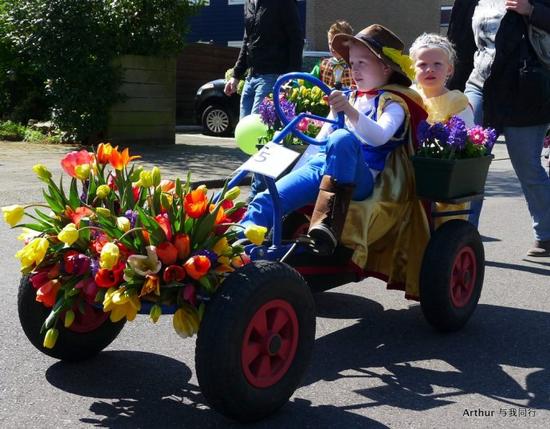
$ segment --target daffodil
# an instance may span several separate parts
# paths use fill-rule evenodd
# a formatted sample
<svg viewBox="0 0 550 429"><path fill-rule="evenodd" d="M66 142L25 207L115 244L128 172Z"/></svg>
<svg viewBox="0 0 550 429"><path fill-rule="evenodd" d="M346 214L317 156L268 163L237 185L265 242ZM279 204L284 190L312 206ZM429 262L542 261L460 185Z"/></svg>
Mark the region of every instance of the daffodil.
<svg viewBox="0 0 550 429"><path fill-rule="evenodd" d="M16 226L20 222L24 215L24 207L20 205L13 205L9 206L2 207L3 216L5 221L12 227Z"/></svg>
<svg viewBox="0 0 550 429"><path fill-rule="evenodd" d="M185 304L176 311L173 317L173 326L176 332L180 337L184 338L191 337L198 332L200 321L199 315L196 309L190 305Z"/></svg>
<svg viewBox="0 0 550 429"><path fill-rule="evenodd" d="M69 223L58 233L57 238L62 242L70 246L79 239L79 232L74 223Z"/></svg>
<svg viewBox="0 0 550 429"><path fill-rule="evenodd" d="M245 235L253 244L257 245L261 245L265 239L265 235L267 232L267 228L262 226L256 225L251 225L245 228Z"/></svg>
<svg viewBox="0 0 550 429"><path fill-rule="evenodd" d="M138 296L134 291L128 290L124 287L117 288L112 288L108 289L105 295L103 303L103 308L104 312L110 312L110 320L114 323L120 321L125 317L128 321L133 321L141 307L141 304Z"/></svg>
<svg viewBox="0 0 550 429"><path fill-rule="evenodd" d="M133 255L129 256L127 262L131 269L137 274L143 277L145 277L150 274L155 274L159 272L161 268L162 264L157 255L155 246L147 246L146 249L147 255ZM125 280L127 280L125 275Z"/></svg>
<svg viewBox="0 0 550 429"><path fill-rule="evenodd" d="M15 254L15 257L19 259L21 263L21 270L25 272L32 268L36 265L40 264L43 260L49 247L49 243L47 239L43 237L39 237L34 239L30 242L24 247Z"/></svg>
<svg viewBox="0 0 550 429"><path fill-rule="evenodd" d="M107 242L103 247L100 254L100 267L106 269L112 269L117 263L119 259L120 255L120 251L117 245L111 242Z"/></svg>

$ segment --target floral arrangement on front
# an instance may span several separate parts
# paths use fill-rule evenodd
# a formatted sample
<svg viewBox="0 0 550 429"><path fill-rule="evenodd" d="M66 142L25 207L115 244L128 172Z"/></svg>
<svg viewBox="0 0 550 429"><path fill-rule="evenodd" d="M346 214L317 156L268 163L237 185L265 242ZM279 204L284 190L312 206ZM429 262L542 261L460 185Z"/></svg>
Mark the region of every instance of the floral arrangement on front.
<svg viewBox="0 0 550 429"><path fill-rule="evenodd" d="M284 88L284 94L282 94L280 102L281 108L287 118L291 120L300 113L305 112L324 117L328 115L330 109L322 91L319 87L306 87L303 80L297 80L297 86ZM260 138L259 144L265 144L273 139L275 132L282 129L282 124L276 113L272 94L264 98L259 107L259 112L262 122L267 125L268 131L266 135ZM309 118L304 118L297 124L297 129L309 137L316 137L324 122ZM292 145L300 145L303 141L290 134L286 138L285 143Z"/></svg>
<svg viewBox="0 0 550 429"><path fill-rule="evenodd" d="M478 126L467 128L464 121L457 116L453 116L445 123L438 122L433 124L423 121L419 125L417 129L417 135L419 146L416 153L418 156L441 159L457 159L481 157L490 154L497 138L496 130L489 128L485 128Z"/></svg>
<svg viewBox="0 0 550 429"><path fill-rule="evenodd" d="M62 168L71 178L69 189L65 190L61 179L58 186L45 166L38 164L32 167L39 179L48 186L43 194L47 204L26 206L16 205L2 208L4 219L11 225L25 228L20 237L26 245L15 254L21 263L21 269L36 290L36 300L52 310L41 328L45 332L44 347L53 348L58 335L57 324L62 320L65 327L69 328L79 310L83 314L86 305L97 306L110 313L110 321L133 320L145 301L151 304L150 317L155 323L162 314L162 305L176 305L172 324L179 335L186 337L196 333L207 301L221 284L228 273L249 261L240 245L231 245L237 229L229 227L241 218L245 208L242 202L234 203L240 191L237 187L228 190L223 188L216 203L204 185L193 189L188 176L185 182L162 179L160 170L156 166L149 171L130 163L136 157L109 144L100 144L95 154L84 150L67 154L61 161ZM265 231L253 226L245 232L252 242L262 242ZM24 216L33 220L28 223L21 223Z"/></svg>

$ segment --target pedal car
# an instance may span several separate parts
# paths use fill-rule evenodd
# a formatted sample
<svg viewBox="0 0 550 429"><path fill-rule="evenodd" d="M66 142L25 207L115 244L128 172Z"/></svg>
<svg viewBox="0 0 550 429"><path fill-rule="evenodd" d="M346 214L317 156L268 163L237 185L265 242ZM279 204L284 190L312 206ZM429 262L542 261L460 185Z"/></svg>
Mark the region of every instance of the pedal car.
<svg viewBox="0 0 550 429"><path fill-rule="evenodd" d="M195 360L199 385L209 404L220 413L239 421L258 420L272 413L285 404L298 386L307 368L315 338L315 307L311 292L325 290L370 276L381 278L391 287L403 287L409 298L418 299L428 322L441 331L454 331L465 324L475 309L482 289L484 269L484 252L478 231L464 220L450 220L437 229L429 228L433 216L449 216L457 213L434 213L431 201L423 207L408 184L402 191L383 195L391 183L411 176L406 148L388 161L389 171L402 171L396 175L384 174L374 196L376 203L362 202L352 204L342 243L332 256L319 256L303 233L307 227L307 211L295 212L283 219L274 180L295 159L279 143L290 131L310 144L324 144L297 131L296 126L305 116L330 122L336 127L343 127L343 117L333 120L303 113L290 121L282 115L280 119L287 124L274 140L247 161L230 181L228 188L238 184L251 171L263 175L274 202L274 225L268 241L258 245L247 242L242 243L251 262L231 272L207 302L198 333ZM25 275L19 288L18 306L21 325L30 342L42 352L62 360L77 361L89 358L108 346L117 336L126 322L125 317L114 323L99 303L81 302L72 325L60 327L56 346L52 349L44 347L40 331L49 310L36 300L36 290ZM277 110L281 85L292 79L308 80L328 94L331 89L308 74L292 73L279 78L274 90ZM174 313L176 307L163 304L162 314ZM148 314L152 307L143 301L139 313ZM393 209L395 222L381 222ZM366 222L359 220L365 210L369 212Z"/></svg>

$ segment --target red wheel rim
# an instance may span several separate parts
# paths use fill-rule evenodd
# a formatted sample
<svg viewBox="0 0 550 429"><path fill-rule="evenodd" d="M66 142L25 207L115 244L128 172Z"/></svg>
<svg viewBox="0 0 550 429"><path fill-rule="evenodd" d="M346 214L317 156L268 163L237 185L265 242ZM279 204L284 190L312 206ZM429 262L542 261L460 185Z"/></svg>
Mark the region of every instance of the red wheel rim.
<svg viewBox="0 0 550 429"><path fill-rule="evenodd" d="M477 260L474 250L470 247L464 247L457 254L452 268L450 289L451 299L454 306L458 308L466 306L469 302L472 296L475 286L477 274Z"/></svg>
<svg viewBox="0 0 550 429"><path fill-rule="evenodd" d="M259 388L266 388L278 383L286 373L294 359L297 349L299 334L299 327L295 309L286 301L278 299L268 302L258 309L251 319L246 329L242 344L241 363L245 377L252 386Z"/></svg>
<svg viewBox="0 0 550 429"><path fill-rule="evenodd" d="M73 322L68 329L71 331L79 333L87 333L98 329L108 318L110 313L105 313L102 309L94 307L84 302L84 313L81 312L77 305L74 309L75 317Z"/></svg>

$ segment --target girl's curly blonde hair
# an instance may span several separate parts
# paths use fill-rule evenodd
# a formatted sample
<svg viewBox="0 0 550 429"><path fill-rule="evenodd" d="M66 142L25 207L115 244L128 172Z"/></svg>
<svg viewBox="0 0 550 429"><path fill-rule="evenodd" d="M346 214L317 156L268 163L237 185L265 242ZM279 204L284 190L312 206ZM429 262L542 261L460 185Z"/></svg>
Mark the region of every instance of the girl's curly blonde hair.
<svg viewBox="0 0 550 429"><path fill-rule="evenodd" d="M416 60L416 56L418 52L422 49L429 48L438 48L443 50L447 54L448 58L450 64L454 66L456 61L456 52L454 48L452 43L445 37L438 34L432 33L423 33L414 41L409 50L409 54L413 60Z"/></svg>

